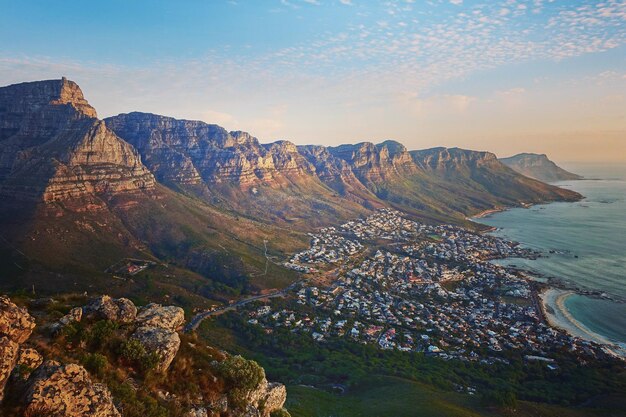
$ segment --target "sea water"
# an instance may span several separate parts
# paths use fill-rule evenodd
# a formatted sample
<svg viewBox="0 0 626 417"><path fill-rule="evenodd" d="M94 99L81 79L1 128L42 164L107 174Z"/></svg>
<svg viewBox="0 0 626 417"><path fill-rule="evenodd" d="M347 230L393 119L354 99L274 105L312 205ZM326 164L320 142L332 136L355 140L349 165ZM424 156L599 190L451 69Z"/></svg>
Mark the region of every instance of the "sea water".
<svg viewBox="0 0 626 417"><path fill-rule="evenodd" d="M558 278L576 287L603 292L613 300L600 299L576 294L566 298L565 307L577 321L589 330L598 334L615 343L626 346L626 165L616 166L602 166L581 165L569 167L573 171L585 176L586 180L561 182L554 185L574 190L585 196L584 200L572 203L561 202L503 211L478 220L482 223L499 228L492 234L519 242L542 253L543 257L536 260L511 259L500 263L512 264L548 277Z"/></svg>

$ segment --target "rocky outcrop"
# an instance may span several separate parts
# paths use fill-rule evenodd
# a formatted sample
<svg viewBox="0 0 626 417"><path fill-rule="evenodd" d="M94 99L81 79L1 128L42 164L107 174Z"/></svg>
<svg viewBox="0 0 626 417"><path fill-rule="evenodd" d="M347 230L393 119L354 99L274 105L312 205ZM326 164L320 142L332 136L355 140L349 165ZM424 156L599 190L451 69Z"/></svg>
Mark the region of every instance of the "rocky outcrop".
<svg viewBox="0 0 626 417"><path fill-rule="evenodd" d="M45 415L53 417L122 417L113 403L111 394L106 386L92 382L86 370L81 366L74 364L63 365L53 361L47 361L32 375L25 397L26 413L45 412Z"/></svg>
<svg viewBox="0 0 626 417"><path fill-rule="evenodd" d="M15 368L13 369L12 378L17 381L23 383L29 378L33 371L37 369L44 361L43 357L36 349L20 347L19 353Z"/></svg>
<svg viewBox="0 0 626 417"><path fill-rule="evenodd" d="M26 341L30 336L35 326L35 319L30 315L26 309L19 307L12 302L9 298L0 296L0 336L7 337L14 342L20 344Z"/></svg>
<svg viewBox="0 0 626 417"><path fill-rule="evenodd" d="M143 345L147 352L157 354L159 360L156 369L162 372L168 369L180 347L180 338L176 330L180 328L184 322L184 309L174 306L164 306L152 303L141 308L136 318L137 328L131 337L137 340Z"/></svg>
<svg viewBox="0 0 626 417"><path fill-rule="evenodd" d="M0 339L0 401L3 401L5 387L17 362L19 351L19 345L8 337L6 336L1 336Z"/></svg>
<svg viewBox="0 0 626 417"><path fill-rule="evenodd" d="M82 319L83 312L83 308L79 307L76 307L71 309L68 313L62 317L55 323L51 324L50 328L52 333L54 334L58 332L70 324L80 322Z"/></svg>
<svg viewBox="0 0 626 417"><path fill-rule="evenodd" d="M287 395L285 385L278 383L269 383L264 377L263 379L257 388L250 393L248 399L248 405L259 411L256 415L263 417L268 417L275 411L282 409L286 400Z"/></svg>
<svg viewBox="0 0 626 417"><path fill-rule="evenodd" d="M542 181L547 182L552 182L572 180L579 180L583 178L579 175L567 171L560 167L552 161L544 154L522 153L511 157L499 159L501 162L522 175Z"/></svg>
<svg viewBox="0 0 626 417"><path fill-rule="evenodd" d="M140 327L133 333L132 338L138 340L143 345L147 352L157 354L159 360L155 370L161 372L166 371L175 357L180 347L181 340L177 332L168 329L156 327Z"/></svg>
<svg viewBox="0 0 626 417"><path fill-rule="evenodd" d="M285 385L278 383L269 383L266 378L263 378L258 387L250 391L244 399L245 405L237 407L232 407L226 395L222 396L208 406L195 406L186 413L186 417L200 417L216 415L221 415L225 413L239 417L270 417L271 414L283 408L287 395Z"/></svg>
<svg viewBox="0 0 626 417"><path fill-rule="evenodd" d="M95 110L88 104L78 86L70 81L64 79L18 84L0 88L0 190L0 194L9 195L13 198L52 202L91 196L148 190L154 187L154 177L142 163L137 151L110 131L103 122L98 120Z"/></svg>
<svg viewBox="0 0 626 417"><path fill-rule="evenodd" d="M31 348L21 348L19 352L19 356L17 361L17 365L24 367L29 370L34 370L38 368L43 362L43 358L41 354L35 349Z"/></svg>
<svg viewBox="0 0 626 417"><path fill-rule="evenodd" d="M184 311L182 308L175 306L163 306L159 304L151 303L141 308L136 318L137 327L155 327L175 331L183 325L185 319L184 316Z"/></svg>
<svg viewBox="0 0 626 417"><path fill-rule="evenodd" d="M137 308L131 300L124 298L114 299L107 295L103 295L92 300L89 304L84 307L84 313L87 317L112 321L125 324L134 322L137 316Z"/></svg>
<svg viewBox="0 0 626 417"><path fill-rule="evenodd" d="M20 344L25 342L30 336L35 326L35 322L32 316L23 308L19 307L6 297L0 297L0 401L3 400L5 387L13 370L18 362L20 354Z"/></svg>

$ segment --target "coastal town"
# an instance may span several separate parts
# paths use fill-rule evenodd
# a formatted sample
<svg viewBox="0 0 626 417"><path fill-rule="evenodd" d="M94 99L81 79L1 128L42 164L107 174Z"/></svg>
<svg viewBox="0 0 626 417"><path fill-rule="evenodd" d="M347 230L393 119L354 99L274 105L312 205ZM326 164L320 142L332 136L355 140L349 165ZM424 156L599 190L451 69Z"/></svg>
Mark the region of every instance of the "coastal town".
<svg viewBox="0 0 626 417"><path fill-rule="evenodd" d="M516 243L452 225L429 225L410 220L399 211L384 208L369 217L351 221L336 228L328 227L311 236L311 247L307 250L296 254L284 265L311 276L294 289L292 303L276 309L272 303L256 303L247 307L248 323L262 327L269 334L277 328L287 328L296 333L308 334L319 343L335 338L347 338L360 343L376 345L381 349L422 352L442 358L490 363L507 361L505 352L513 350L525 355L526 360L543 362L549 370L559 368L551 354L558 351L568 351L582 358L590 359L607 356L601 345L575 338L560 330L550 327L544 319L535 284L519 271L489 262L494 259L515 258L537 258L539 254Z"/></svg>

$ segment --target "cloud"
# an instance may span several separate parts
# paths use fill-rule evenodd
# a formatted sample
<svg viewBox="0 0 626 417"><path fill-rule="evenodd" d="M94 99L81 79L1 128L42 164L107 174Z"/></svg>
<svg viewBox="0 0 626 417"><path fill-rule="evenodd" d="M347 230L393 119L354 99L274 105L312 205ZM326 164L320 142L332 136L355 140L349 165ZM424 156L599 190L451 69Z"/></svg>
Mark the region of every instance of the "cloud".
<svg viewBox="0 0 626 417"><path fill-rule="evenodd" d="M200 113L200 119L205 122L211 124L215 124L232 128L236 128L239 123L234 116L228 113L221 112L212 110L205 110Z"/></svg>

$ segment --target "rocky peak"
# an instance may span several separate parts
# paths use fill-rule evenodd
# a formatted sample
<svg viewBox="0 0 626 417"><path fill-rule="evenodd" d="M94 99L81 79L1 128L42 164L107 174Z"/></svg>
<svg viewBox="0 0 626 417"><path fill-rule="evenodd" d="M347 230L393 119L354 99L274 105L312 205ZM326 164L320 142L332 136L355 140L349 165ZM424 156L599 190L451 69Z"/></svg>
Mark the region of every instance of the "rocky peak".
<svg viewBox="0 0 626 417"><path fill-rule="evenodd" d="M542 181L550 182L568 180L574 180L583 179L579 175L566 171L550 160L546 154L522 153L511 157L499 159L501 162L522 175Z"/></svg>
<svg viewBox="0 0 626 417"><path fill-rule="evenodd" d="M410 175L418 171L405 147L399 143L394 141L386 141L377 145L370 142L365 142L354 145L343 145L329 148L330 153L337 157L347 161L354 171L357 177L366 184L373 183L378 183L389 180L400 175Z"/></svg>
<svg viewBox="0 0 626 417"><path fill-rule="evenodd" d="M97 112L87 101L84 97L82 91L76 83L63 77L62 79L28 82L11 85L0 89L0 103L5 98L10 96L13 102L12 107L13 110L17 108L26 109L30 112L34 109L46 106L69 106L81 115L92 118L97 118Z"/></svg>
<svg viewBox="0 0 626 417"><path fill-rule="evenodd" d="M449 148L440 147L417 151L411 151L410 154L417 165L426 170L431 170L438 171L463 168L474 167L481 165L492 164L499 164L496 157L493 153L487 152L467 150L458 148Z"/></svg>
<svg viewBox="0 0 626 417"><path fill-rule="evenodd" d="M230 135L234 140L236 144L241 145L249 145L258 146L259 142L257 138L251 135L247 132L239 131L230 131Z"/></svg>
<svg viewBox="0 0 626 417"><path fill-rule="evenodd" d="M138 152L108 129L104 123L96 118L96 112L84 98L81 90L74 82L63 79L18 84L0 88L0 173L0 193L20 200L55 201L106 194L152 189L154 185L154 178L142 163Z"/></svg>

